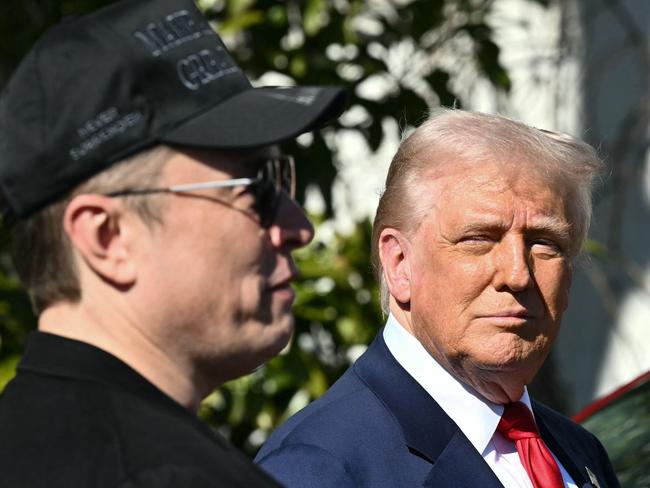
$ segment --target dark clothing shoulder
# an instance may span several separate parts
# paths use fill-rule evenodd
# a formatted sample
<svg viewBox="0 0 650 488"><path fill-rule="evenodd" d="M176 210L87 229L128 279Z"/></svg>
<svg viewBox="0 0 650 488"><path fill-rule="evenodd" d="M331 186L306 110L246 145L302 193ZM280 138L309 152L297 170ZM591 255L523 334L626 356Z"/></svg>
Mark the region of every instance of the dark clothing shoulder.
<svg viewBox="0 0 650 488"><path fill-rule="evenodd" d="M3 487L84 487L263 487L279 486L244 456L184 408L168 397L128 366L110 354L84 343L44 333L36 333L31 337L15 378L7 386L0 398L0 470Z"/></svg>

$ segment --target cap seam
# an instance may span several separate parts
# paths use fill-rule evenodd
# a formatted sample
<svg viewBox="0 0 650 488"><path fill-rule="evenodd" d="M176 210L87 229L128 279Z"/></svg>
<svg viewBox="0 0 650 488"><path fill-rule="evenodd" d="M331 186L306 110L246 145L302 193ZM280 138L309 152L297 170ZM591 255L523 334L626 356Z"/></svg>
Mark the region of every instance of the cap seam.
<svg viewBox="0 0 650 488"><path fill-rule="evenodd" d="M39 146L44 146L45 121L45 116L47 109L48 100L44 96L44 86L42 82L41 76L40 63L39 63L42 53L43 42L39 42L34 54L33 70L38 84L38 93L39 101L38 105L39 109Z"/></svg>

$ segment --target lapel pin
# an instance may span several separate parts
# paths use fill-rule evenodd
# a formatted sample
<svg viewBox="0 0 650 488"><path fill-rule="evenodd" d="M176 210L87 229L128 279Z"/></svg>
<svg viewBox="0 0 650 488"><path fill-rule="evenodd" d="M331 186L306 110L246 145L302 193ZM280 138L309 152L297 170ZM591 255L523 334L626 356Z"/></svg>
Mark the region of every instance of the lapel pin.
<svg viewBox="0 0 650 488"><path fill-rule="evenodd" d="M597 478L596 478L595 474L591 471L589 467L585 466L585 469L589 479L592 485L596 488L601 488Z"/></svg>

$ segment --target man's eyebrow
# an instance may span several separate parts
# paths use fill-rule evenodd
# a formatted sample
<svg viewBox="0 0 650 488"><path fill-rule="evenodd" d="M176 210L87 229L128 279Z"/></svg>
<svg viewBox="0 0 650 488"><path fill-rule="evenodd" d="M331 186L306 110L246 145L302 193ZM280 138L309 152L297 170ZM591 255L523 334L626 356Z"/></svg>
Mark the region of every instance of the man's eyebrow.
<svg viewBox="0 0 650 488"><path fill-rule="evenodd" d="M553 216L542 216L534 219L532 223L525 228L526 233L545 233L552 234L561 239L570 239L572 227L571 223ZM503 231L509 229L509 224L498 217L481 216L481 219L467 221L458 225L458 230L462 233L485 231L483 232L498 231Z"/></svg>
<svg viewBox="0 0 650 488"><path fill-rule="evenodd" d="M497 218L493 219L489 219L481 218L483 219L472 221L467 221L462 223L457 227L459 231L463 233L472 232L477 232L502 231L507 229L508 225L503 221Z"/></svg>
<svg viewBox="0 0 650 488"><path fill-rule="evenodd" d="M551 233L560 238L569 240L571 237L571 231L573 226L568 221L551 216L543 216L535 219L533 223L529 226L529 230L533 232L546 233Z"/></svg>
<svg viewBox="0 0 650 488"><path fill-rule="evenodd" d="M497 213L478 211L480 212L470 212L466 214L464 220L457 226L457 230L464 233L467 232L475 232L506 231L511 225Z"/></svg>

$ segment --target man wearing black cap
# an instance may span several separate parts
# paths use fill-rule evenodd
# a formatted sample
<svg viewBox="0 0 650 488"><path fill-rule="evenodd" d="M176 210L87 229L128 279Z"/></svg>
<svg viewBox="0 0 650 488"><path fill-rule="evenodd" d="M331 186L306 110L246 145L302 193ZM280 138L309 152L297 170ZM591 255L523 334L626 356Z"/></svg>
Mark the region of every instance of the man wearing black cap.
<svg viewBox="0 0 650 488"><path fill-rule="evenodd" d="M293 159L280 153L276 144L322 125L342 111L343 96L339 89L319 87L253 88L191 0L127 0L78 19L66 21L46 33L19 66L0 99L0 187L5 224L12 226L14 263L39 315L39 330L30 339L16 376L0 398L0 485L9 487L278 486L194 416L201 399L223 382L249 372L282 349L293 332L291 281L297 273L289 252L310 242L313 229L292 197L295 183Z"/></svg>

